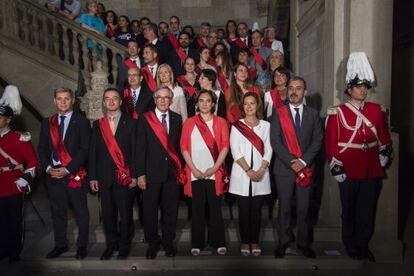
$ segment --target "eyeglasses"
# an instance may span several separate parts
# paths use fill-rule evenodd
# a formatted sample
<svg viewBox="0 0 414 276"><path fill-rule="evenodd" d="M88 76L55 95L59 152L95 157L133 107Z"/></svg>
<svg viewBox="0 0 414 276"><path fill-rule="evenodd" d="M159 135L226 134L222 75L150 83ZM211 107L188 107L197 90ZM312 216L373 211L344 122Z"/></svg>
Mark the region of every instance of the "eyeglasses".
<svg viewBox="0 0 414 276"><path fill-rule="evenodd" d="M156 96L158 97L154 97L158 100L171 100L169 99L173 98L168 96L164 97Z"/></svg>

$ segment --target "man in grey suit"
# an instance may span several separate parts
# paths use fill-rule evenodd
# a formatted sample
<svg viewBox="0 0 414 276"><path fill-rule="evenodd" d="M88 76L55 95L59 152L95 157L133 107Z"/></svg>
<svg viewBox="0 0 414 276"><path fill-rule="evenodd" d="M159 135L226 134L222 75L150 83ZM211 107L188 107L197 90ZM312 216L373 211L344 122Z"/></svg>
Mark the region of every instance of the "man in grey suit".
<svg viewBox="0 0 414 276"><path fill-rule="evenodd" d="M316 156L321 148L323 139L323 131L320 117L317 111L303 103L304 98L307 93L305 80L300 77L293 77L288 84L288 94L289 104L287 107L290 116L287 120L289 124L293 123L294 135L296 135L302 154L299 158L295 157L289 150L288 144L292 141L287 141L281 126L281 117L279 117L279 113L274 111L272 115L270 136L275 158L273 168L279 201L278 231L279 239L279 244L275 252L275 258L284 258L286 250L295 239L293 232L291 220L291 215L292 199L296 197L297 237L297 247L307 258L315 258L316 256L310 245L308 218L308 213L312 183L312 180L309 185L302 185L297 182L297 175L305 169L312 167Z"/></svg>

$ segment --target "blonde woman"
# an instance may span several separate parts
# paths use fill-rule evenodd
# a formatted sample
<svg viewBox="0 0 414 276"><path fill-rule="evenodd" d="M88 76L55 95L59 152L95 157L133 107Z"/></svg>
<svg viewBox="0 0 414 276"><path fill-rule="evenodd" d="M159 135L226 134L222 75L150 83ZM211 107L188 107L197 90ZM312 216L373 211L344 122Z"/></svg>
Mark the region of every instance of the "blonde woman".
<svg viewBox="0 0 414 276"><path fill-rule="evenodd" d="M168 64L161 64L158 69L156 78L158 87L167 87L171 89L173 93L172 103L169 109L181 115L183 122L188 118L186 100L183 89L175 83L173 74L172 69Z"/></svg>

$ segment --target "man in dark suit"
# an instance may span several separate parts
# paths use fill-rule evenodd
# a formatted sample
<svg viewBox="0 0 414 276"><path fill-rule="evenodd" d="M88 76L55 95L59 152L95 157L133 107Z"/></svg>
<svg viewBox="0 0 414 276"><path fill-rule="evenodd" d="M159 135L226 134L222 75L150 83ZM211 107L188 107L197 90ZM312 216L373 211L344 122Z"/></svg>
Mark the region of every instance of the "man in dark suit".
<svg viewBox="0 0 414 276"><path fill-rule="evenodd" d="M154 103L152 93L148 88L146 84L142 84L143 76L141 75L141 71L137 68L129 68L128 71L128 87L123 90L122 99L122 111L137 120L139 114L141 114L154 108Z"/></svg>
<svg viewBox="0 0 414 276"><path fill-rule="evenodd" d="M292 199L296 197L297 237L297 243L298 249L302 251L303 255L309 258L317 257L311 247L311 241L309 235L310 231L310 227L307 222L311 191L312 188L311 177L308 178L310 182L306 183L301 182L299 176L304 176L304 173L312 167L316 156L321 149L323 138L323 132L320 118L318 112L312 108L303 104L303 99L307 92L305 79L299 77L294 77L289 81L288 90L289 105L282 107L288 109L289 113L285 116L279 115L279 111L273 111L272 115L270 137L275 157L273 168L279 201L280 205L279 209L278 224L279 244L275 252L275 258L283 258L286 250L295 239L292 228L291 217ZM287 124L290 124L293 138L288 140L284 137L287 130ZM293 144L293 140L299 144L301 155L292 152Z"/></svg>
<svg viewBox="0 0 414 276"><path fill-rule="evenodd" d="M237 30L238 38L230 44L230 52L234 64L237 63L238 56L240 47L241 48L249 48L252 46L252 42L250 37L249 34L249 30L247 24L244 22L239 22L237 26Z"/></svg>
<svg viewBox="0 0 414 276"><path fill-rule="evenodd" d="M182 32L179 34L179 38L178 40L180 47L179 49L171 49L169 56L168 64L171 66L175 77L185 74L184 65L185 60L187 57L191 57L196 61L194 62L198 63L199 54L198 51L189 47L191 42L190 41L190 34L186 32ZM184 54L181 58L179 55L179 51Z"/></svg>
<svg viewBox="0 0 414 276"><path fill-rule="evenodd" d="M88 186L83 184L83 179L86 172L84 168L88 155L91 129L89 121L83 116L72 110L75 99L73 91L68 88L59 88L54 91L54 101L58 112L42 122L39 140L38 151L42 172L46 172L46 182L51 206L54 234L55 245L54 249L47 254L46 258L56 258L68 250L67 231L67 210L69 205L71 205L76 216L76 221L79 231L77 242L77 249L76 258L81 259L85 258L87 254L87 250L89 230L89 214L86 195Z"/></svg>
<svg viewBox="0 0 414 276"><path fill-rule="evenodd" d="M119 91L123 91L127 84L128 78L128 69L135 67L140 68L145 65L144 64L143 60L139 57L140 49L137 42L134 40L132 40L128 42L128 57L123 60L119 65L119 69L118 82L117 87Z"/></svg>
<svg viewBox="0 0 414 276"><path fill-rule="evenodd" d="M156 107L154 111L150 111L142 116L138 119L137 146L137 165L138 185L143 191L144 221L145 239L149 245L146 254L147 259L155 259L161 243L165 250L166 256L173 257L176 255L176 250L173 244L175 236L178 208L179 192L179 187L177 183L177 169L175 161L178 161L182 165L182 157L176 154L180 152L179 146L182 124L181 116L176 113L169 110L173 95L171 90L168 87L158 88L154 95ZM174 159L171 151L167 151L163 144L159 132L166 131L164 144L169 143L174 149L177 158ZM162 215L162 239L158 234L158 210L161 205ZM156 131L154 124L161 126L161 131ZM153 119L152 121L148 119L151 115Z"/></svg>
<svg viewBox="0 0 414 276"><path fill-rule="evenodd" d="M130 244L134 235L133 213L134 191L133 187L136 187L136 178L135 163L136 123L132 118L121 112L121 105L122 101L120 92L114 88L108 88L103 95L103 104L106 110L105 117L97 120L93 123L91 143L89 154L89 181L91 190L100 193L102 215L107 247L100 258L103 260L107 260L111 258L114 251L119 248L119 252L118 259L126 259L129 254ZM122 178L121 170L126 177ZM113 146L114 142L119 147Z"/></svg>
<svg viewBox="0 0 414 276"><path fill-rule="evenodd" d="M159 39L158 32L158 27L154 22L153 24L152 22L145 26L143 31L145 40L144 45L140 45L140 48L143 49L145 45L151 44L154 45L157 49L158 56L159 60L159 64L162 64L166 62L168 54L172 47L170 43L167 39L161 40Z"/></svg>

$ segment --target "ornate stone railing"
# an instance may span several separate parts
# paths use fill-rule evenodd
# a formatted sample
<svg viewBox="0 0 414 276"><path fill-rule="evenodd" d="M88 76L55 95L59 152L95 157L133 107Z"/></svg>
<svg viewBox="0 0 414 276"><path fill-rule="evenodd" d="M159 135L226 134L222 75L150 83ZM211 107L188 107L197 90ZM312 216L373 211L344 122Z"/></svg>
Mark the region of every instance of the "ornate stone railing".
<svg viewBox="0 0 414 276"><path fill-rule="evenodd" d="M119 44L107 38L81 28L79 23L64 18L58 14L49 12L45 7L37 4L29 0L0 0L0 35L3 36L2 43L14 50L39 62L53 70L76 81L81 71L88 89L91 85L91 71L96 68L99 60L102 64L102 70L111 76L110 80L116 81L118 71L117 56L120 55L122 59L125 54L126 48ZM93 41L94 47L90 49L87 48L87 40ZM96 44L100 45L101 49L97 49Z"/></svg>

